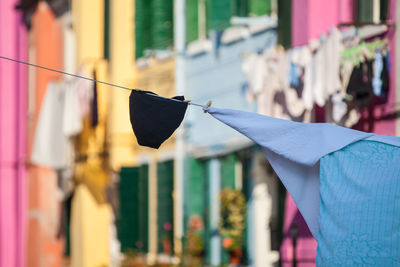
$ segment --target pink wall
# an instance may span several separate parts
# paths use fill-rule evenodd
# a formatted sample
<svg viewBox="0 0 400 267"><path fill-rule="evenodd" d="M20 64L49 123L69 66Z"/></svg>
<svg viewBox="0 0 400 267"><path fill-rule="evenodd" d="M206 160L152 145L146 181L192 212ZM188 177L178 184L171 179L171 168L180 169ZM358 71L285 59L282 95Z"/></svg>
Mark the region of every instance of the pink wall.
<svg viewBox="0 0 400 267"><path fill-rule="evenodd" d="M297 267L308 267L315 266L315 258L316 254L317 242L313 238L303 218L298 210L294 201L291 196L287 193L286 197L285 210L285 215L283 231L284 239L281 248L281 253L282 267L291 267L293 258L293 247L292 238L290 234L290 229L292 224L296 224L298 228L298 234L296 250Z"/></svg>
<svg viewBox="0 0 400 267"><path fill-rule="evenodd" d="M26 212L27 208L26 201L26 171L25 167L26 145L27 83L27 71L25 67L16 64L8 61L0 60L0 266L13 266L20 267L25 266L26 220ZM27 60L27 33L19 15L14 8L17 0L0 0L0 55L21 60Z"/></svg>
<svg viewBox="0 0 400 267"><path fill-rule="evenodd" d="M340 23L353 21L353 0L292 0L292 47L308 44L310 39L318 39L322 33L327 33L332 26L336 26Z"/></svg>

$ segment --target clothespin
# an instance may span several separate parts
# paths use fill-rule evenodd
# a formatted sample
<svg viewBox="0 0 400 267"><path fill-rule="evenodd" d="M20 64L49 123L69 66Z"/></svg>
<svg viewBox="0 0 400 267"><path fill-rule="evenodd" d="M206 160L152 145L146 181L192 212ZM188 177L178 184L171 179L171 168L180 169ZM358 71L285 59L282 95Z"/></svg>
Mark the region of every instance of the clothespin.
<svg viewBox="0 0 400 267"><path fill-rule="evenodd" d="M211 100L207 102L207 103L204 107L204 113L207 113L207 109L212 105L212 101Z"/></svg>

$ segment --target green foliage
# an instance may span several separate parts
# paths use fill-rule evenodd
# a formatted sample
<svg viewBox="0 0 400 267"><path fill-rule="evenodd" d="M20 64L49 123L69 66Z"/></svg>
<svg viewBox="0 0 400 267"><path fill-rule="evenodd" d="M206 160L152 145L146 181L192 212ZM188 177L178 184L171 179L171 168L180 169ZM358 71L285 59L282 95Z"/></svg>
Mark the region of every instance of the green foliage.
<svg viewBox="0 0 400 267"><path fill-rule="evenodd" d="M241 246L245 227L246 201L243 192L228 188L221 191L220 196L221 213L220 214L219 230L221 235L225 237L223 244L224 247L229 250L234 249Z"/></svg>

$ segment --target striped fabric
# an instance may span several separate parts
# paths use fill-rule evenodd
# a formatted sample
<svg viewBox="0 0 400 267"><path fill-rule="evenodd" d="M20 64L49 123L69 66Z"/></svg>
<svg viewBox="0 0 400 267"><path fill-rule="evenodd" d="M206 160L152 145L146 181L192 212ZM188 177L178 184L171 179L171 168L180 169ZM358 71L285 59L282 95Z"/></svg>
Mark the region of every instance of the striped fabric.
<svg viewBox="0 0 400 267"><path fill-rule="evenodd" d="M340 150L325 156L320 160L320 207L317 258L317 266L400 266L400 148L383 143L363 140L354 143Z"/></svg>

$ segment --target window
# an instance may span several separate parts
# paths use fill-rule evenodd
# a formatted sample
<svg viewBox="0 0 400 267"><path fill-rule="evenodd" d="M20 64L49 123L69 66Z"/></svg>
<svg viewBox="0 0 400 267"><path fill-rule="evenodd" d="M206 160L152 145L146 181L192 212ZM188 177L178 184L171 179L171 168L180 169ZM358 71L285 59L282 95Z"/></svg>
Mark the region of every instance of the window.
<svg viewBox="0 0 400 267"><path fill-rule="evenodd" d="M268 15L272 12L272 0L187 0L186 11L187 32L186 34L187 42L206 38L209 31L212 30L222 31L231 26L230 21L232 16L248 17Z"/></svg>
<svg viewBox="0 0 400 267"><path fill-rule="evenodd" d="M120 201L118 227L118 237L121 243L121 251L126 252L132 250L142 252L148 252L148 165L144 165L139 167L122 168L120 173L119 196Z"/></svg>
<svg viewBox="0 0 400 267"><path fill-rule="evenodd" d="M158 251L165 254L173 253L174 239L173 231L174 219L174 215L173 211L174 207L173 196L173 161L167 161L158 163L157 168L157 217L158 239Z"/></svg>
<svg viewBox="0 0 400 267"><path fill-rule="evenodd" d="M389 0L357 0L357 4L356 13L357 22L362 23L379 23L382 21L386 20L388 16L388 10Z"/></svg>
<svg viewBox="0 0 400 267"><path fill-rule="evenodd" d="M291 13L292 5L292 0L278 0L278 42L286 49L291 47L291 25L292 19L291 21L292 11Z"/></svg>
<svg viewBox="0 0 400 267"><path fill-rule="evenodd" d="M111 13L110 6L110 0L104 0L104 51L103 55L104 59L110 59L110 11Z"/></svg>
<svg viewBox="0 0 400 267"><path fill-rule="evenodd" d="M164 50L173 45L173 0L136 0L135 3L135 54L137 59L144 56L146 50Z"/></svg>

